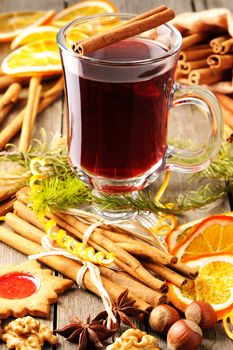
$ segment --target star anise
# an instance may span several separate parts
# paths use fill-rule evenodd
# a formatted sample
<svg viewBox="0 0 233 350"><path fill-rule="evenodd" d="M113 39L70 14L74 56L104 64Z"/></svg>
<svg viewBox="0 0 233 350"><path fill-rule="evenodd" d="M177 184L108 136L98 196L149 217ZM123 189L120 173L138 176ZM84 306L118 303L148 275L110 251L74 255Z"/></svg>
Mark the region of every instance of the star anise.
<svg viewBox="0 0 233 350"><path fill-rule="evenodd" d="M119 327L121 322L122 322L126 325L130 326L132 328L137 329L136 325L128 318L131 317L136 317L141 314L148 315L147 311L145 311L141 310L134 306L132 305L134 305L136 301L128 298L128 289L127 289L121 293L118 298L116 302L112 302L112 311L116 319L118 327ZM108 315L107 315L106 311L102 311L104 312L99 313L95 319L96 320L106 320ZM112 326L116 327L116 324L112 324Z"/></svg>
<svg viewBox="0 0 233 350"><path fill-rule="evenodd" d="M107 328L101 320L94 320L90 321L90 315L85 324L77 317L71 318L71 323L63 328L55 330L55 332L64 337L69 341L73 343L78 343L78 350L82 350L87 349L88 345L98 349L103 347L102 341L107 339L115 333L117 329L113 329L111 330Z"/></svg>

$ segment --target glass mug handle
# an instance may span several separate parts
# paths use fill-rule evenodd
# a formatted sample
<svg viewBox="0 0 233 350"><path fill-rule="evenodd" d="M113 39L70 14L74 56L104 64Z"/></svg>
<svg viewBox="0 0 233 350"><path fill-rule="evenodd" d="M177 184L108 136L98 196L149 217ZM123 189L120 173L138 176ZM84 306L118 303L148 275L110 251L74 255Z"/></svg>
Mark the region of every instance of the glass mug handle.
<svg viewBox="0 0 233 350"><path fill-rule="evenodd" d="M182 86L175 82L172 89L170 109L177 106L189 104L193 104L204 109L207 115L211 131L207 146L206 146L199 150L195 151L184 150L168 145L167 153L166 166L168 169L185 173L192 173L200 171L207 167L218 152L221 144L223 130L222 113L218 102L214 95L208 90L199 86Z"/></svg>

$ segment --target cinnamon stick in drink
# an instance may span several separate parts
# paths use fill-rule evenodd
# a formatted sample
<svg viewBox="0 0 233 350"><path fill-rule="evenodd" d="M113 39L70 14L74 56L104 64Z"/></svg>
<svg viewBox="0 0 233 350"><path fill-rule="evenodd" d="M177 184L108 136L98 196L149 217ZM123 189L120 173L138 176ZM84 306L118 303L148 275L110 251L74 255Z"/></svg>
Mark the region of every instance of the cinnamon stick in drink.
<svg viewBox="0 0 233 350"><path fill-rule="evenodd" d="M0 103L0 125L5 118L15 103L18 99L21 89L21 85L18 83L12 83L2 97L1 96Z"/></svg>
<svg viewBox="0 0 233 350"><path fill-rule="evenodd" d="M213 52L209 45L207 44L201 44L203 45L199 45L193 46L185 50L180 51L179 58L178 62L192 61L196 61L207 58L209 55L213 53Z"/></svg>
<svg viewBox="0 0 233 350"><path fill-rule="evenodd" d="M207 58L207 62L208 64L211 68L215 68L228 69L233 68L233 55L220 55L214 54L216 55L211 55Z"/></svg>
<svg viewBox="0 0 233 350"><path fill-rule="evenodd" d="M173 10L168 8L163 9L159 8L159 13L157 7L154 11L154 14L151 15L151 11L142 15L135 17L133 21L129 22L114 28L112 30L101 33L84 40L80 43L79 41L73 45L73 50L77 53L82 56L94 51L118 42L125 39L138 35L146 31L154 28L166 23L175 17L175 14Z"/></svg>

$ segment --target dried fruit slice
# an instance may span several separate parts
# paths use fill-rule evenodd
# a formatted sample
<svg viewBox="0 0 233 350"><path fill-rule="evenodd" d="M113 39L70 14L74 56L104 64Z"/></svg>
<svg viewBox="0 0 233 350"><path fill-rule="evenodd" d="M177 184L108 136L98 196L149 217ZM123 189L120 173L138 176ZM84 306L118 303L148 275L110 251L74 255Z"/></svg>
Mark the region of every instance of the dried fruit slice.
<svg viewBox="0 0 233 350"><path fill-rule="evenodd" d="M233 250L233 239L232 235L233 229L233 219L232 212L231 216L223 215L217 215L207 218L197 225L194 231L184 241L177 245L172 251L172 253L183 259L197 257L202 254L227 252L231 253Z"/></svg>
<svg viewBox="0 0 233 350"><path fill-rule="evenodd" d="M217 314L218 320L223 318L227 313L233 309L233 254L209 254L193 259L187 259L186 264L199 270L199 275L196 280L181 288L179 288L170 283L169 283L169 289L168 296L173 305L185 312L186 307L194 300L203 300L209 302L213 307Z"/></svg>
<svg viewBox="0 0 233 350"><path fill-rule="evenodd" d="M56 15L53 20L51 24L58 27L62 27L63 26L69 22L83 16L95 15L99 14L104 13L118 12L118 10L114 4L111 1L107 0L86 0L77 3L74 5L67 8Z"/></svg>
<svg viewBox="0 0 233 350"><path fill-rule="evenodd" d="M24 30L32 26L37 26L48 23L55 14L55 10L50 10L48 11L26 11L8 12L0 14L0 42L8 42L12 41L12 39L18 35Z"/></svg>
<svg viewBox="0 0 233 350"><path fill-rule="evenodd" d="M180 247L192 234L196 229L198 225L199 225L205 220L215 216L211 216L204 219L199 219L179 226L174 230L167 235L165 239L168 249L170 253L178 249L178 245ZM223 216L233 216L233 212L230 212L221 214L219 215ZM208 252L203 252L206 253Z"/></svg>
<svg viewBox="0 0 233 350"><path fill-rule="evenodd" d="M19 48L11 53L3 60L2 65L2 71L6 74L20 76L30 76L33 74L39 74L48 75L57 74L62 72L60 57L56 41L41 41L43 40L30 43Z"/></svg>
<svg viewBox="0 0 233 350"><path fill-rule="evenodd" d="M38 26L40 27L35 27L25 30L14 39L11 44L11 49L13 50L19 47L34 41L43 40L45 41L50 40L56 40L56 36L59 30L58 28L50 26Z"/></svg>

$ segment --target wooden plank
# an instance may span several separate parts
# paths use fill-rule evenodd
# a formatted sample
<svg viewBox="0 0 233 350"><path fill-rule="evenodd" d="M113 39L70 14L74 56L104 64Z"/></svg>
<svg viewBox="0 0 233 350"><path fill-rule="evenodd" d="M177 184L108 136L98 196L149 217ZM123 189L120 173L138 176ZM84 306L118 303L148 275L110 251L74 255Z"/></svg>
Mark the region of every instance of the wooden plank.
<svg viewBox="0 0 233 350"><path fill-rule="evenodd" d="M174 9L175 9L176 13L180 13L186 11L192 11L191 0L179 0L181 1L173 0L135 0L131 1L127 0L111 0L118 8L120 12L136 13L140 13L161 5L166 5ZM69 6L77 2L77 0L67 0L68 6Z"/></svg>
<svg viewBox="0 0 233 350"><path fill-rule="evenodd" d="M16 0L0 0L0 8L1 12L22 10L42 10L55 9L58 11L63 8L63 0L43 0L39 1L23 0L20 1ZM58 131L60 132L61 128L62 106L62 101L60 100L54 104L41 114L40 118L37 122L33 132L33 137L40 137L40 128L43 127L49 132L47 133ZM19 264L28 260L23 254L17 252L13 249L1 243L0 248L0 264ZM41 319L42 322L52 328L53 328L54 314L54 305L52 305L50 315L47 319ZM9 44L0 44L0 50L1 54L0 59L6 55L9 51ZM3 129L5 125L17 115L19 111L19 107L13 109L14 111L1 126ZM12 141L17 145L18 140L18 136ZM1 343L1 349L4 350L7 348ZM52 346L48 346L47 349L52 349Z"/></svg>
<svg viewBox="0 0 233 350"><path fill-rule="evenodd" d="M233 2L228 0L206 0L204 1L194 0L195 7L197 11L204 10L204 9L219 8L226 8L232 11L233 11Z"/></svg>
<svg viewBox="0 0 233 350"><path fill-rule="evenodd" d="M76 288L67 294L60 297L57 307L57 327L62 327L69 322L69 316L73 316L77 315L84 320L89 314L93 316L103 309L100 299L88 292ZM132 1L122 0L114 1L119 7L120 11L127 12L142 12L148 9L163 3L167 4L175 9L177 13L184 11L191 11L191 1L186 0L178 1L173 0L167 1L136 0ZM216 328L216 332L212 331L205 333L205 340L204 344L201 348L202 350L210 348L214 350L219 350L221 344L225 350L231 349L226 341L222 328L220 326ZM171 130L176 124L176 128L189 125L186 119L180 121L180 113L184 117L189 117L190 119L194 119L194 112L191 108L190 112L177 110L173 113L170 119L171 123ZM10 258L9 263L21 262L25 260L24 256L4 246L2 246L3 252L0 256ZM171 186L172 192L175 191L178 193L185 188L187 181L186 182L187 177L183 175L174 175ZM50 114L54 116L52 130L55 130L57 124L55 120L60 113L60 105L53 110L49 109L45 113L44 119L42 125L46 126L47 130L51 130L50 124L48 124L47 119L50 115ZM195 211L195 213L190 213L188 216L184 216L183 220L187 220L206 215L206 213L210 213L218 211L220 207L214 204L213 208L203 211ZM25 0L18 1L13 0L12 3L18 3L20 8L23 9L23 4L29 3L38 8L42 8L42 1L38 2L33 2L29 0L25 1ZM74 345L67 342L62 338L60 336L61 349L69 350L74 349ZM159 339L161 349L166 349L166 343L163 339ZM48 4L54 4L57 0L50 0L45 2ZM0 6L6 3L6 0L0 1ZM222 210L226 202L221 203L221 208ZM70 1L69 4L76 1Z"/></svg>

